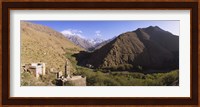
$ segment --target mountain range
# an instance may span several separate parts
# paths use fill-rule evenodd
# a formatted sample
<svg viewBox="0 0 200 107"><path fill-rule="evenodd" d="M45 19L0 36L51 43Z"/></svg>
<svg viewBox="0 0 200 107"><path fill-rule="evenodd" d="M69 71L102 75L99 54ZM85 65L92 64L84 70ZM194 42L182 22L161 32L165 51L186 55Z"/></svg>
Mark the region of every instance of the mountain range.
<svg viewBox="0 0 200 107"><path fill-rule="evenodd" d="M100 48L101 47L110 41L110 38L109 40L105 40L101 38L98 37L93 39L89 39L81 37L77 35L72 34L74 35L72 35L63 33L63 35L67 38L72 42L78 46L83 48L87 51L93 51Z"/></svg>
<svg viewBox="0 0 200 107"><path fill-rule="evenodd" d="M121 34L117 37L105 45L91 53L83 52L76 56L79 62L79 65L85 66L89 64L93 66L94 68L117 69L125 70L134 69L141 67L145 69L171 69L178 68L179 64L179 36L173 34L160 28L157 26L150 26L146 28L138 28L137 30Z"/></svg>
<svg viewBox="0 0 200 107"><path fill-rule="evenodd" d="M94 45L86 39L82 38L77 35L67 35L65 34L66 39L67 38L72 42L78 46L84 48L86 50L90 50L88 49L93 48Z"/></svg>
<svg viewBox="0 0 200 107"><path fill-rule="evenodd" d="M179 36L173 34L169 32L164 30L157 26L150 26L146 28L138 28L137 30L123 33L118 36L111 39L105 41L97 40L101 42L92 42L88 40L85 40L77 36L67 36L60 33L48 27L28 22L21 21L21 64L36 62L41 61L46 62L49 68L62 68L64 62L66 58L66 52L75 55L79 65L83 66L90 65L94 68L98 68L114 70L127 70L139 68L150 69L173 69L179 67Z"/></svg>

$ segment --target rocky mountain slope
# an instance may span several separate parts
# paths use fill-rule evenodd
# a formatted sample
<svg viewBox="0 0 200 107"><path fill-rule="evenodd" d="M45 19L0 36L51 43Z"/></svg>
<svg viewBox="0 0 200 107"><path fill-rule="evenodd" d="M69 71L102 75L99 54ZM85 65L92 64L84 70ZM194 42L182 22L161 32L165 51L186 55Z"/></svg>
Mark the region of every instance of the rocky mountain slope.
<svg viewBox="0 0 200 107"><path fill-rule="evenodd" d="M105 40L99 37L95 37L97 38L91 39L86 40L88 41L95 46L96 45L101 43L105 41Z"/></svg>
<svg viewBox="0 0 200 107"><path fill-rule="evenodd" d="M99 42L98 42L92 46L92 47L87 50L91 52L92 52L98 49L99 49L108 43L116 38L117 37L113 37L113 38Z"/></svg>
<svg viewBox="0 0 200 107"><path fill-rule="evenodd" d="M131 69L140 67L148 69L160 69L173 68L177 68L179 64L179 37L167 31L163 30L157 26L149 26L151 27L144 28L140 28L136 30L131 32L127 32L120 35L116 38L99 49L93 52L94 53L88 53L84 58L80 58L84 56L82 55L78 54L79 63L80 65L84 65L91 64L95 68L124 69Z"/></svg>
<svg viewBox="0 0 200 107"><path fill-rule="evenodd" d="M91 39L83 38L78 35L73 35L75 34L72 35L64 33L62 34L72 42L78 46L81 47L87 51L95 51L93 50L98 49L110 41L111 40L104 40L100 38Z"/></svg>
<svg viewBox="0 0 200 107"><path fill-rule="evenodd" d="M58 69L64 71L64 65L66 57L65 56L66 52L71 53L77 53L81 50L83 50L83 49L77 46L70 41L60 33L53 30L52 29L41 25L35 24L28 22L21 21L21 64L23 64L37 62L41 61L45 63L48 68L53 68Z"/></svg>
<svg viewBox="0 0 200 107"><path fill-rule="evenodd" d="M89 48L93 48L93 44L91 43L87 40L76 35L71 36L73 35L65 35L70 41L79 46L85 49L86 50L91 49Z"/></svg>

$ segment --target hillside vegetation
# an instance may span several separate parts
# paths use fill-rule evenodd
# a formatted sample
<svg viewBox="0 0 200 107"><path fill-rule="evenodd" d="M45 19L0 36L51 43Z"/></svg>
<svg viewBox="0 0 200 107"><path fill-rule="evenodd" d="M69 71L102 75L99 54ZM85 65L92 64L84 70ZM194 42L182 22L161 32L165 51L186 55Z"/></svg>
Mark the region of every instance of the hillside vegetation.
<svg viewBox="0 0 200 107"><path fill-rule="evenodd" d="M77 72L75 73L83 75L87 77L87 85L90 86L178 86L179 84L179 70L174 70L169 72L163 73L159 73L145 74L141 72L129 72L125 71L121 72L120 71L116 72L103 73L102 74L102 70L96 70L94 71L90 69L86 68L79 67ZM104 72L104 69L103 71Z"/></svg>

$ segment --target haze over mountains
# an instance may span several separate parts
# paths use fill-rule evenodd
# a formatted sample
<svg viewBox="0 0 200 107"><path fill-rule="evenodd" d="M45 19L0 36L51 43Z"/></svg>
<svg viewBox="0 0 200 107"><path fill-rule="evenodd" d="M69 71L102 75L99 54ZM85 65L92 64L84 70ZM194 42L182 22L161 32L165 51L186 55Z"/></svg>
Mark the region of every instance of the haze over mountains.
<svg viewBox="0 0 200 107"><path fill-rule="evenodd" d="M121 34L116 38L99 49L98 49L92 53L82 53L82 55L78 55L79 64L85 66L85 65L90 64L96 68L107 68L111 69L121 67L125 67L125 69L131 69L136 68L139 66L149 69L155 69L178 68L179 64L179 37L167 31L163 30L157 26L150 26L146 28L138 28L137 30L130 32L128 32Z"/></svg>

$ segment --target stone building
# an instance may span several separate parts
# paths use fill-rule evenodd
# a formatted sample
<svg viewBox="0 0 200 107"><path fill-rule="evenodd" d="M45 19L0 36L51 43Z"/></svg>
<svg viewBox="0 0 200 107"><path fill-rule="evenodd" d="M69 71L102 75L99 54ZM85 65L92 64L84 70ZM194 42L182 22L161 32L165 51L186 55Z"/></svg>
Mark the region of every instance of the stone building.
<svg viewBox="0 0 200 107"><path fill-rule="evenodd" d="M62 75L62 71L58 72L57 74L56 85L59 86L71 85L76 86L86 86L86 77L80 76L75 76L70 73L70 69L69 66L70 68L68 61L66 60L65 66L65 70L64 75Z"/></svg>
<svg viewBox="0 0 200 107"><path fill-rule="evenodd" d="M34 74L37 79L40 75L44 76L46 73L46 68L45 63L40 62L38 63L25 64L23 67L24 71L29 72Z"/></svg>

